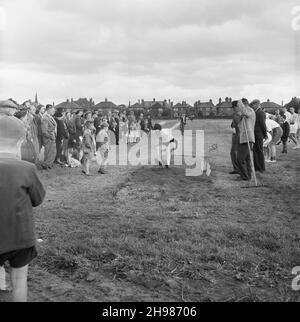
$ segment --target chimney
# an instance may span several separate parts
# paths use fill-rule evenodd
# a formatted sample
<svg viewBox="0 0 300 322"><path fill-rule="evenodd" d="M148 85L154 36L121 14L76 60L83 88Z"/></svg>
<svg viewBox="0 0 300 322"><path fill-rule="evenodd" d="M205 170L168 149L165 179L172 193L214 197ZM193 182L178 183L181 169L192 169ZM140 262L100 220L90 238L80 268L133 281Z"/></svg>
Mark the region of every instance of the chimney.
<svg viewBox="0 0 300 322"><path fill-rule="evenodd" d="M138 103L140 106L140 102L141 102L139 98Z"/></svg>
<svg viewBox="0 0 300 322"><path fill-rule="evenodd" d="M219 104L223 103L222 102L222 99L220 97L219 99Z"/></svg>
<svg viewBox="0 0 300 322"><path fill-rule="evenodd" d="M209 102L212 103L213 103L212 99L210 99Z"/></svg>
<svg viewBox="0 0 300 322"><path fill-rule="evenodd" d="M105 97L105 103L109 102L108 101L107 97L106 99Z"/></svg>
<svg viewBox="0 0 300 322"><path fill-rule="evenodd" d="M156 99L154 97L153 100L154 104L156 101Z"/></svg>
<svg viewBox="0 0 300 322"><path fill-rule="evenodd" d="M71 102L73 103L73 98L71 98Z"/></svg>
<svg viewBox="0 0 300 322"><path fill-rule="evenodd" d="M70 102L68 98L67 101L68 104Z"/></svg>

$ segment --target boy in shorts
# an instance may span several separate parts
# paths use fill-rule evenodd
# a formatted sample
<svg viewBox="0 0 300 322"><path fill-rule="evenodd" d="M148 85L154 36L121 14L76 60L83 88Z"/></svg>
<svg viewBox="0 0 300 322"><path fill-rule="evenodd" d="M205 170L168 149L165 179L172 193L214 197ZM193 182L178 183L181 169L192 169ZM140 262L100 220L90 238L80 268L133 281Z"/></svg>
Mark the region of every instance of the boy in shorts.
<svg viewBox="0 0 300 322"><path fill-rule="evenodd" d="M38 176L35 165L21 160L20 148L25 136L25 130L21 121L11 116L5 116L0 119L0 268L6 262L10 263L11 271L12 293L14 302L27 302L27 286L28 264L37 256L36 245L36 241L33 214L33 207L37 207L42 203L45 196L45 190Z"/></svg>

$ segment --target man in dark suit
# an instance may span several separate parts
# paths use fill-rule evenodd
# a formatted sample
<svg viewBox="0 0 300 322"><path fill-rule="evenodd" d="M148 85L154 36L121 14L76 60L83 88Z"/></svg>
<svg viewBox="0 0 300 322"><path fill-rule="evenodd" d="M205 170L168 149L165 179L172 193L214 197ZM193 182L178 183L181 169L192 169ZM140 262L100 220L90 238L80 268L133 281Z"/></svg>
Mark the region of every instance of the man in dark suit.
<svg viewBox="0 0 300 322"><path fill-rule="evenodd" d="M8 262L12 268L11 274L13 302L25 302L27 299L27 282L28 266L33 259L37 256L35 231L33 213L33 207L37 207L42 203L45 196L45 190L38 176L35 165L21 160L21 146L22 142L25 138L25 129L23 123L15 117L8 116L0 117L0 267Z"/></svg>
<svg viewBox="0 0 300 322"><path fill-rule="evenodd" d="M233 120L231 125L232 131L233 129L232 139L232 143L231 150L230 154L233 168L233 171L229 173L231 174L239 174L238 162L237 158L239 143L239 135L240 135L239 131L239 127L238 125L240 121L240 117L237 114L237 107L238 101L233 101L232 103L232 107L234 111Z"/></svg>
<svg viewBox="0 0 300 322"><path fill-rule="evenodd" d="M67 129L64 116L65 116L65 113L63 109L58 109L55 114L54 118L57 124L57 128L56 145L56 149L57 155L56 153L55 163L60 164L61 166L62 162L63 142L66 138L67 140L69 136Z"/></svg>
<svg viewBox="0 0 300 322"><path fill-rule="evenodd" d="M253 100L255 101L251 102L250 107L255 111L256 115L256 119L254 132L255 136L255 143L253 149L254 162L255 170L261 172L262 174L265 170L265 161L263 147L263 142L264 140L267 136L266 119L266 115L264 111L262 110L260 101L258 100Z"/></svg>

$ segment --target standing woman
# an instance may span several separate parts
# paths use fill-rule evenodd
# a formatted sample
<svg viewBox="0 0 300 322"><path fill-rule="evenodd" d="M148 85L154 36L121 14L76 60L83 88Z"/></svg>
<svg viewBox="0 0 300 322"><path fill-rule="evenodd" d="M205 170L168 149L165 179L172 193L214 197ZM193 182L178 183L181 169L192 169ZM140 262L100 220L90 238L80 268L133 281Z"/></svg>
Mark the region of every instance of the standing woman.
<svg viewBox="0 0 300 322"><path fill-rule="evenodd" d="M107 123L102 123L101 125L101 129L96 138L96 148L98 155L98 163L100 167L98 173L102 174L106 174L105 168L106 168L108 157L109 147L110 145L108 132L109 128L109 124Z"/></svg>
<svg viewBox="0 0 300 322"><path fill-rule="evenodd" d="M76 129L74 120L74 116L70 113L72 112L68 112L67 111L65 120L67 129L69 134L69 137L67 141L67 147L65 155L68 165L71 166L71 160L70 160L76 147Z"/></svg>
<svg viewBox="0 0 300 322"><path fill-rule="evenodd" d="M83 145L82 143L83 151L83 157L82 161L83 165L83 173L88 176L91 176L90 171L90 163L92 160L96 155L96 145L94 136L92 132L94 128L93 122L87 121L85 124L85 128L83 136Z"/></svg>
<svg viewBox="0 0 300 322"><path fill-rule="evenodd" d="M49 105L46 106L46 111L42 120L42 128L43 140L43 144L45 148L44 159L44 163L43 165L44 169L49 169L53 168L53 164L55 160L57 152L56 149L57 124L53 117L55 110L53 106L49 104Z"/></svg>

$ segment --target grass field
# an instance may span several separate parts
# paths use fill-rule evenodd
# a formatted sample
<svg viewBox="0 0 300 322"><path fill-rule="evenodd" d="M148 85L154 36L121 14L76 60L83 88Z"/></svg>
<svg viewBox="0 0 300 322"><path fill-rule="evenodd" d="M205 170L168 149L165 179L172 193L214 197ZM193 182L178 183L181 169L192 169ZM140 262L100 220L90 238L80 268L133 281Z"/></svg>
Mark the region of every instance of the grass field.
<svg viewBox="0 0 300 322"><path fill-rule="evenodd" d="M44 204L35 211L36 219L37 237L44 240L38 245L39 257L32 264L29 276L29 300L37 301L300 301L300 292L292 291L292 268L300 265L299 173L299 150L289 149L289 155L278 154L278 164L267 164L267 172L257 178L269 187L254 189L240 189L246 184L234 181L235 176L227 174L232 170L229 154L231 143L230 121L191 121L186 129L205 129L205 152L212 168L211 176L186 177L183 166L167 170L156 167L109 167L109 175L84 178L79 169L58 169L40 174L48 191Z"/></svg>

